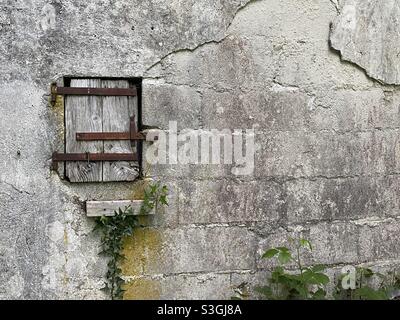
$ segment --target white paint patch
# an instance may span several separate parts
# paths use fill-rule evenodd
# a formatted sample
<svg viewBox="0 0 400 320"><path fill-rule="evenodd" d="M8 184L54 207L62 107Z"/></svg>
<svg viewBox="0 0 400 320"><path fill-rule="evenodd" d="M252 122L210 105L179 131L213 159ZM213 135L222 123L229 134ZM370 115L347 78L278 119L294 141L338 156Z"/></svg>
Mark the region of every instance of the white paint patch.
<svg viewBox="0 0 400 320"><path fill-rule="evenodd" d="M9 15L5 13L7 12L1 11L0 12L0 25L9 25L11 23L10 20Z"/></svg>
<svg viewBox="0 0 400 320"><path fill-rule="evenodd" d="M349 30L354 30L356 27L356 21L357 23L356 14L356 9L354 5L345 5L343 9L343 28Z"/></svg>
<svg viewBox="0 0 400 320"><path fill-rule="evenodd" d="M316 99L314 95L313 98L312 96L308 102L307 106L308 110L313 111L315 108L315 99Z"/></svg>
<svg viewBox="0 0 400 320"><path fill-rule="evenodd" d="M62 268L64 264L65 260L61 255L52 255L51 258L52 263L43 267L42 270L43 279L42 282L42 287L47 290L56 290L57 288L57 284L62 282L58 279L57 275L61 276L62 272ZM55 257L59 258L56 261Z"/></svg>
<svg viewBox="0 0 400 320"><path fill-rule="evenodd" d="M47 236L54 242L56 242L64 238L64 227L62 223L58 221L55 221L55 222L49 225L47 231Z"/></svg>
<svg viewBox="0 0 400 320"><path fill-rule="evenodd" d="M289 92L298 91L299 89L299 88L291 86L285 86L280 84L274 83L271 89L274 92Z"/></svg>
<svg viewBox="0 0 400 320"><path fill-rule="evenodd" d="M50 4L46 4L43 8L41 13L42 17L41 16L40 24L43 31L47 31L53 29L55 29L56 25L56 12L55 8L51 5Z"/></svg>
<svg viewBox="0 0 400 320"><path fill-rule="evenodd" d="M381 224L386 223L392 223L390 222L396 223L396 220L391 218L385 219L383 219L379 217L370 217L363 219L359 219L352 222L356 225L375 227Z"/></svg>
<svg viewBox="0 0 400 320"><path fill-rule="evenodd" d="M19 275L21 274L16 274L12 276L8 282L7 287L9 291L8 290L8 294L12 297L16 299L22 296L24 287L24 279Z"/></svg>

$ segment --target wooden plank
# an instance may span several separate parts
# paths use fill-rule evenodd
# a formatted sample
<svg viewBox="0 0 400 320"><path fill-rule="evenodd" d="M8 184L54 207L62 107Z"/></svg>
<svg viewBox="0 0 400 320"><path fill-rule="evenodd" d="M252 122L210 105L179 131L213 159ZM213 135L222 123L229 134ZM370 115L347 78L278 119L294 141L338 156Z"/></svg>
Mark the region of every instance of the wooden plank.
<svg viewBox="0 0 400 320"><path fill-rule="evenodd" d="M66 149L66 153L83 153L88 152L95 153L99 153L103 152L104 141L76 141L76 132L95 132L102 131L102 97L94 96L66 96L65 99ZM66 177L72 182L95 182L102 181L103 170L101 162L66 162ZM70 87L101 87L101 80L97 79L71 79Z"/></svg>
<svg viewBox="0 0 400 320"><path fill-rule="evenodd" d="M103 122L102 124L103 132L129 132L129 128L130 116L135 115L136 122L138 118L137 105L137 97L131 97L112 96L108 97L103 97ZM136 162L125 162L120 161L116 162L103 162L103 181L133 181L139 176L138 163ZM131 141L122 141L115 140L111 141L104 141L104 153L136 153L136 149ZM102 80L102 87L107 88L129 88L129 82L126 80Z"/></svg>
<svg viewBox="0 0 400 320"><path fill-rule="evenodd" d="M139 215L141 206L142 206L143 200L121 200L117 201L87 201L86 206L87 216L90 217L106 216L110 216L114 215L114 212L120 208L123 210L128 206L131 206L134 215ZM149 213L151 215L155 213L153 211Z"/></svg>

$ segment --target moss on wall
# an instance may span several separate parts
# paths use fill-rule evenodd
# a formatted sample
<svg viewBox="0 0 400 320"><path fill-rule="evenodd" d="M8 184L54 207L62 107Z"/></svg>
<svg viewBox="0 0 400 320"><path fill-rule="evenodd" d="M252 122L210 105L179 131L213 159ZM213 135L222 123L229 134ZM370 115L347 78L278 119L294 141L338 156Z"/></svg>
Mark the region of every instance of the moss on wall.
<svg viewBox="0 0 400 320"><path fill-rule="evenodd" d="M145 278L149 273L158 262L159 253L162 246L162 240L160 231L153 228L138 228L134 233L134 235L125 239L123 253L126 258L121 266L122 274L126 277L132 280L126 282L124 299L157 299L160 295L160 283L156 280Z"/></svg>

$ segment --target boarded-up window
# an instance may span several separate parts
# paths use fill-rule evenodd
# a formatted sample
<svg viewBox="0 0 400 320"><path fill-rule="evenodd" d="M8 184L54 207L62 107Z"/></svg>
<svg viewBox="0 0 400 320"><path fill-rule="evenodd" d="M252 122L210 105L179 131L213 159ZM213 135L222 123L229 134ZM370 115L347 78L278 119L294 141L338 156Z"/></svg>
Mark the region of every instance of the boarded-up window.
<svg viewBox="0 0 400 320"><path fill-rule="evenodd" d="M65 153L138 153L136 142L129 140L112 140L78 141L76 135L77 133L86 132L129 132L130 128L130 120L133 115L135 119L138 128L138 96L126 96L66 95L64 100L65 106ZM139 165L137 161L94 162L88 161L66 161L65 175L72 182L84 182L133 181L139 176ZM69 87L90 88L129 88L136 85L128 80L100 79L70 79Z"/></svg>

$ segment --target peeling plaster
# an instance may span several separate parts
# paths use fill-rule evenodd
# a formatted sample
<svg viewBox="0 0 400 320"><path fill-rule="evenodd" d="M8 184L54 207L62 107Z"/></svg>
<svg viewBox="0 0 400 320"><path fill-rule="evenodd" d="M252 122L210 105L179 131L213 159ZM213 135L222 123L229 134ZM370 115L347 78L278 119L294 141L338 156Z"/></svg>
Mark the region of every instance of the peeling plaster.
<svg viewBox="0 0 400 320"><path fill-rule="evenodd" d="M246 0L245 3L240 5L236 10L231 20L220 38L208 40L190 47L180 48L175 49L172 51L166 54L162 57L156 62L151 65L145 70L144 75L146 78L146 74L169 57L174 54L185 52L194 52L204 46L211 44L220 44L229 35L228 32L234 20L239 13L250 5L257 2L265 0Z"/></svg>
<svg viewBox="0 0 400 320"><path fill-rule="evenodd" d="M332 48L340 52L342 59L353 63L364 69L368 76L384 84L393 85L400 85L400 57L397 49L400 43L400 5L398 1L392 0L387 1L365 0L346 0L341 4L339 17L332 23L330 41Z"/></svg>

